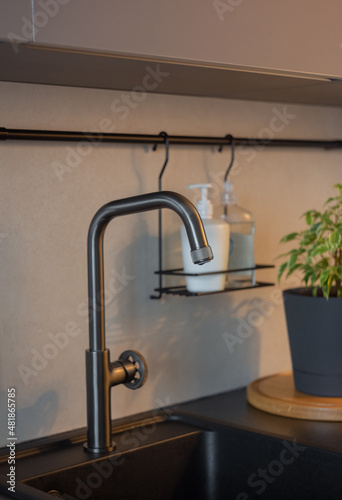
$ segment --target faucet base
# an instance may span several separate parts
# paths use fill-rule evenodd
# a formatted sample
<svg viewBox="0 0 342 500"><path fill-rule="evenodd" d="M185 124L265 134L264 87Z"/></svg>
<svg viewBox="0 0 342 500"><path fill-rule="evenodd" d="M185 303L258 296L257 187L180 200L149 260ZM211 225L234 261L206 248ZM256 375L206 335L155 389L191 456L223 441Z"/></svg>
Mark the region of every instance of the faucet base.
<svg viewBox="0 0 342 500"><path fill-rule="evenodd" d="M112 450L116 449L116 444L113 440L112 442L112 444L113 445L102 448L92 448L88 446L88 442L84 443L83 446L84 450L88 453L97 454L102 454L104 453L114 451Z"/></svg>
<svg viewBox="0 0 342 500"><path fill-rule="evenodd" d="M143 385L147 376L147 367L144 358L138 353L132 350L128 350L122 353L118 361L110 362L110 352L108 348L102 351L86 351L87 400L88 434L88 439L83 448L88 452L99 454L113 451L116 445L111 438L111 404L110 391L112 387L123 383L131 389L137 389Z"/></svg>

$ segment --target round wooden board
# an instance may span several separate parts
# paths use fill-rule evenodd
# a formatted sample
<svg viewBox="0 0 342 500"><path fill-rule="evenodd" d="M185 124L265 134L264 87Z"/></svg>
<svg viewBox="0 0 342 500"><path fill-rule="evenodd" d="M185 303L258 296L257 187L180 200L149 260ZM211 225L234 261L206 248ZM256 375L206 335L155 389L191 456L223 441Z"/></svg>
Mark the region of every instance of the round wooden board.
<svg viewBox="0 0 342 500"><path fill-rule="evenodd" d="M260 410L280 416L302 419L321 421L342 421L342 398L330 397L317 397L302 393L296 390L294 384L292 372L286 372L258 379L247 386L247 400L251 405Z"/></svg>

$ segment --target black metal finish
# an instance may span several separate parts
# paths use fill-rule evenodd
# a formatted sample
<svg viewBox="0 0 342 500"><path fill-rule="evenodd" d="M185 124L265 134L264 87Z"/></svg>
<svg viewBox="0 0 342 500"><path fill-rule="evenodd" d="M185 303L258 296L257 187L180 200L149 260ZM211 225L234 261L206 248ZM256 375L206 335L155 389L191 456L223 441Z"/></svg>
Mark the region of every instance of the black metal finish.
<svg viewBox="0 0 342 500"><path fill-rule="evenodd" d="M165 139L162 135L144 134L121 134L90 132L68 131L39 130L21 129L8 129L0 126L0 140L18 140L45 141L86 141L100 143L122 143L161 144L165 143ZM260 146L265 147L297 147L318 148L333 149L342 147L342 140L326 140L284 139L252 138L234 137L235 146L256 147ZM187 136L175 136L168 135L169 144L182 145L223 146L230 144L229 137Z"/></svg>
<svg viewBox="0 0 342 500"><path fill-rule="evenodd" d="M15 498L19 500L48 500L47 492L58 491L64 499L78 499L125 500L129 499L150 500L215 500L244 499L287 500L291 499L310 500L340 500L342 495L341 454L303 444L292 431L289 439L282 438L283 432L272 434L267 428L266 433L251 432L238 426L226 426L216 421L211 422L177 414L175 420L160 422L143 421L123 430L117 429L118 449L104 457L85 460L84 454L77 453L79 445L73 446L76 452L73 458L71 446L62 452L69 462L46 472L46 461L58 460L58 453L51 452L39 457L26 457L26 462L31 461L37 463L32 477L26 472L24 478L17 482ZM5 476L0 477L0 492L8 493ZM262 412L258 412L258 421L263 420ZM235 414L242 414L234 406ZM335 423L333 430L339 425Z"/></svg>
<svg viewBox="0 0 342 500"><path fill-rule="evenodd" d="M157 288L155 290L161 296L164 294L184 296L191 297L221 293L231 292L241 290L259 288L269 286L274 286L274 283L264 282L259 281L254 284L247 285L241 282L241 286L227 287L223 290L212 292L190 292L183 286L177 286ZM199 276L203 275L226 274L239 271L257 270L274 268L274 265L256 265L252 267L211 272L191 273L185 273L182 268L178 268L166 270L161 270L155 271L155 274L174 276Z"/></svg>
<svg viewBox="0 0 342 500"><path fill-rule="evenodd" d="M86 350L86 376L87 398L87 417L88 429L87 442L84 446L87 452L98 453L114 450L115 444L111 439L110 395L111 380L110 361L110 354L108 349L105 349L96 351ZM122 375L120 378L121 383L125 380L126 372L122 366Z"/></svg>
<svg viewBox="0 0 342 500"><path fill-rule="evenodd" d="M223 293L250 289L254 289L263 287L274 286L274 283L264 282L256 282L255 284L245 285L242 284L240 287L227 287L223 290L211 292L190 292L183 286L165 287L161 290L157 289L155 290L162 293L162 294L177 295L181 296L192 297L206 295L211 295Z"/></svg>
<svg viewBox="0 0 342 500"><path fill-rule="evenodd" d="M226 500L232 498L253 498L285 500L294 498L303 500L342 499L342 422L318 422L280 417L257 410L246 403L245 388L184 403L174 408L163 408L140 415L123 419L114 423L118 446L117 450L101 458L88 456L81 451L85 430L81 429L18 444L16 456L16 493L9 495L7 480L8 468L8 448L0 449L0 498L35 499L47 500L51 498L46 492L56 489L66 498L113 499L124 499L131 498L153 500L167 499ZM261 494L257 494L262 485L266 488Z"/></svg>
<svg viewBox="0 0 342 500"><path fill-rule="evenodd" d="M162 178L164 174L169 158L169 138L167 132L161 132L159 135L165 138L165 160L162 168L159 175L158 180L158 191L161 192L162 190ZM163 256L162 255L162 212L163 211L159 210L158 217L158 269L161 270L163 266L162 261ZM159 276L159 289L161 290L163 287L163 278L161 273ZM151 295L150 298L153 299L160 299L163 293L159 292L158 295ZM157 148L156 144L153 149L156 150Z"/></svg>
<svg viewBox="0 0 342 500"><path fill-rule="evenodd" d="M155 271L155 274L173 275L178 276L199 276L204 275L223 274L232 273L251 270L257 270L273 268L276 267L273 265L256 265L252 267L224 270L211 272L191 273L185 273L182 268L176 268L167 270Z"/></svg>
<svg viewBox="0 0 342 500"><path fill-rule="evenodd" d="M127 365L129 370L132 366L134 371L133 378L127 380L124 384L127 388L134 390L140 388L146 381L148 373L147 364L144 358L141 354L136 351L132 350L127 350L120 355L119 360L125 368Z"/></svg>
<svg viewBox="0 0 342 500"><path fill-rule="evenodd" d="M231 158L229 163L224 177L224 178L225 183L228 179L229 174L234 162L235 156L235 140L233 136L231 135L227 135L226 137L229 141L228 145L229 143L231 147ZM219 148L219 152L222 152L223 148L223 146L220 146Z"/></svg>
<svg viewBox="0 0 342 500"><path fill-rule="evenodd" d="M192 252L202 253L201 261L205 262L212 259L212 254L208 256L209 247L201 219L195 207L184 197L176 193L166 191L147 194L111 202L103 206L95 215L90 225L88 236L88 281L89 303L89 349L86 354L87 392L88 441L85 447L89 452L98 453L113 450L113 444L111 438L111 411L110 390L112 386L122 383L130 383L137 374L141 378L132 384L132 389L143 384L146 375L143 358L130 351L121 355L121 359L117 362L111 364L109 351L105 346L105 324L104 279L103 244L105 230L108 224L113 218L124 215L164 208L172 209L180 216L186 228Z"/></svg>
<svg viewBox="0 0 342 500"><path fill-rule="evenodd" d="M202 222L195 207L184 197L176 193L165 191L147 194L110 202L102 207L95 215L90 226L88 236L88 271L90 338L90 351L104 350L105 346L105 331L103 291L104 287L103 266L103 241L105 230L108 224L114 217L163 208L169 208L176 212L182 220L186 228L191 250L208 249L208 244Z"/></svg>

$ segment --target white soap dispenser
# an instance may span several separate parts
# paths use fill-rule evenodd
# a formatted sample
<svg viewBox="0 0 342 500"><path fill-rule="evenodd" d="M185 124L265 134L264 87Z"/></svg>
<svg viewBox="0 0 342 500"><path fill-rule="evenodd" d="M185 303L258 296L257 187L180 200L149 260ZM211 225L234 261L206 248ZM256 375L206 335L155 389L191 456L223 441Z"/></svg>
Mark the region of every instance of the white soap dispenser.
<svg viewBox="0 0 342 500"><path fill-rule="evenodd" d="M205 265L205 270L203 267L203 273L208 273L227 270L229 250L229 225L225 221L218 219L213 219L213 209L212 204L208 198L208 189L211 188L211 184L196 184L188 186L189 189L201 188L201 198L197 205L197 209L202 219L206 234L214 255L214 259ZM198 293L221 291L225 289L226 274L220 274L193 276L186 276L186 287L189 292ZM199 274L202 271L192 261L190 255L190 248L184 225L181 228L181 236L183 263L184 273Z"/></svg>

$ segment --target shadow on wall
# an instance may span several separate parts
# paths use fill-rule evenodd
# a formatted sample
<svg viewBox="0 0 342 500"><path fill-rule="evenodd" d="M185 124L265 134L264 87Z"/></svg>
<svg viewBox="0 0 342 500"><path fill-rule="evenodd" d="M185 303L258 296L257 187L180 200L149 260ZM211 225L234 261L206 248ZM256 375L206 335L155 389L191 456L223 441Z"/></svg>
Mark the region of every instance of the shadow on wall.
<svg viewBox="0 0 342 500"><path fill-rule="evenodd" d="M21 392L26 390L23 385L16 382L16 371L11 351L20 352L20 342L12 339L15 332L11 326L19 311L23 311L28 325L31 320L31 311L25 301L27 290L38 289L35 283L30 282L31 277L27 270L28 255L26 242L19 231L14 231L10 240L1 244L1 254L2 262L12 264L7 267L7 272L2 272L2 281L1 298L2 308L5 313L1 319L1 331L7 333L1 336L0 348L0 379L1 383L0 398L0 447L7 445L9 435L7 426L9 410L9 391L13 386L16 388L15 397L16 410L15 415L15 433L19 443L24 439L26 440L48 435L52 428L56 419L58 407L58 394L54 391L48 391L40 395L36 401L24 408L20 408ZM18 282L22 283L17 292ZM39 279L39 272L36 277Z"/></svg>
<svg viewBox="0 0 342 500"><path fill-rule="evenodd" d="M105 262L106 315L107 345L111 350L113 359L118 357L123 349L131 348L140 351L146 359L149 369L149 378L145 388L154 387L153 402L161 401L174 403L224 391L245 385L259 375L260 342L260 333L258 328L271 312L267 308L268 301L257 299L254 292L237 292L233 294L247 293L249 298L244 300L241 294L237 302L229 293L208 296L192 297L164 296L161 300L151 300L150 296L158 284L158 277L154 273L158 266L157 248L158 244L157 238L149 236L146 221L139 215L134 227L136 237L133 243L127 246L109 263ZM170 248L173 255L173 260L181 266L181 258L179 232L166 234L162 241L166 254ZM113 278L112 264L115 264L116 282ZM178 284L178 278L172 278L174 285Z"/></svg>
<svg viewBox="0 0 342 500"><path fill-rule="evenodd" d="M29 440L44 436L49 435L57 417L59 405L57 392L53 391L48 391L43 394L30 406L16 410L16 418L15 435L20 441L20 436L26 436L28 441ZM0 421L4 423L7 422L7 408L5 404L0 411ZM4 433L1 437L0 447L6 446L8 436ZM3 392L0 395L1 401L7 402L7 393ZM16 397L20 397L18 393ZM8 429L5 425L4 428Z"/></svg>
<svg viewBox="0 0 342 500"><path fill-rule="evenodd" d="M149 358L158 360L155 376L157 380L155 391L155 400L179 402L219 393L243 386L258 376L260 355L260 334L258 328L254 326L246 328L248 317L253 307L253 300L244 300L243 315L239 308L233 309L233 299L227 294L184 298L169 298L170 302L163 304L152 341L148 343L146 354ZM168 323L168 318L173 318L171 326Z"/></svg>

